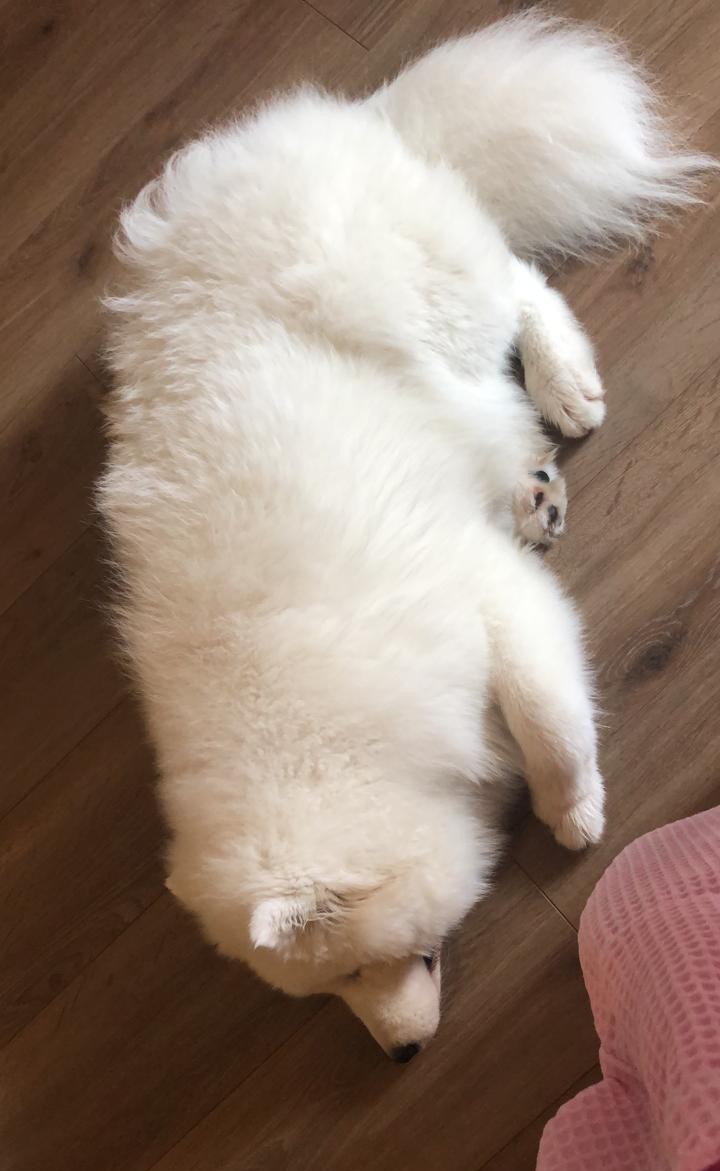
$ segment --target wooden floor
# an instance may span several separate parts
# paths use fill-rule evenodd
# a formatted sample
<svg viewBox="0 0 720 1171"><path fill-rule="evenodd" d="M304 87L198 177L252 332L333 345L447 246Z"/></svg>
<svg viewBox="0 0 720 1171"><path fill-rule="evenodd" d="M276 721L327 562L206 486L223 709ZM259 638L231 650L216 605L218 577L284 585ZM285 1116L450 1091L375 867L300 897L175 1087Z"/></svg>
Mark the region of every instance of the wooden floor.
<svg viewBox="0 0 720 1171"><path fill-rule="evenodd" d="M394 1067L338 1002L285 1000L213 953L163 889L152 761L103 619L104 549L93 522L90 488L103 455L97 403L104 391L98 299L111 273L109 238L117 212L173 147L211 121L276 87L309 76L357 94L433 39L489 21L514 6L489 0L48 0L0 0L2 126L0 361L0 645L2 649L0 871L3 906L0 978L0 1167L8 1171L531 1171L543 1122L562 1098L598 1076L596 1040L577 961L576 928L584 901L608 861L636 834L720 800L720 547L720 388L719 183L708 185L709 204L682 219L650 248L559 274L558 281L597 342L611 409L605 429L567 453L572 523L554 562L586 614L606 714L603 759L609 790L609 833L602 847L578 859L563 854L531 818L521 825L494 894L471 917L449 951L445 1017L433 1048L408 1067ZM720 153L720 4L713 0L569 0L554 7L621 31L654 70L700 148Z"/></svg>

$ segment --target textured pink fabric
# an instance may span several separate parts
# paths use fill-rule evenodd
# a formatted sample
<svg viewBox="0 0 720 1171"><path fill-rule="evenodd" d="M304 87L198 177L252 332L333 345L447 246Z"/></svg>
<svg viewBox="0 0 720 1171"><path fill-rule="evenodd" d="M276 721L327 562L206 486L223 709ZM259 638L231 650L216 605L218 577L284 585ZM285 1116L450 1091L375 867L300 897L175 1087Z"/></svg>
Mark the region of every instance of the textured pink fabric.
<svg viewBox="0 0 720 1171"><path fill-rule="evenodd" d="M629 845L604 874L587 904L580 923L580 957L601 1044L600 1054L604 1080L577 1095L547 1124L541 1142L536 1171L716 1171L720 1168L720 809L715 809L651 832Z"/></svg>

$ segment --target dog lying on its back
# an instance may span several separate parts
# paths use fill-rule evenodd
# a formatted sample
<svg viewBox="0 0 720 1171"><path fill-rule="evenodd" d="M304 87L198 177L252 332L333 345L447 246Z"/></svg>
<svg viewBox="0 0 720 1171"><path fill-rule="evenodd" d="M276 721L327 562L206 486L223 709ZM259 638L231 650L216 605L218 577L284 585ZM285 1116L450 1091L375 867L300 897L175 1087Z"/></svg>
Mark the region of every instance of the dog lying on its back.
<svg viewBox="0 0 720 1171"><path fill-rule="evenodd" d="M575 437L601 423L606 408L590 345L569 309L529 261L549 251L577 254L595 243L641 235L651 215L688 202L702 157L676 153L654 111L652 95L618 50L592 32L526 16L440 47L365 101L349 102L307 89L186 147L123 213L118 249L127 266L127 290L110 303L116 315L111 350L117 383L109 411L111 448L99 493L126 585L118 616L158 753L163 804L172 832L168 884L218 946L288 993L337 992L388 1052L405 1061L434 1035L439 1019L439 945L486 888L499 847L491 794L522 759L536 812L566 847L581 848L603 832L603 796L588 675L574 608L528 544L547 544L563 529L565 496L538 417ZM513 344L525 363L526 394L506 372ZM496 705L510 734L495 726Z"/></svg>

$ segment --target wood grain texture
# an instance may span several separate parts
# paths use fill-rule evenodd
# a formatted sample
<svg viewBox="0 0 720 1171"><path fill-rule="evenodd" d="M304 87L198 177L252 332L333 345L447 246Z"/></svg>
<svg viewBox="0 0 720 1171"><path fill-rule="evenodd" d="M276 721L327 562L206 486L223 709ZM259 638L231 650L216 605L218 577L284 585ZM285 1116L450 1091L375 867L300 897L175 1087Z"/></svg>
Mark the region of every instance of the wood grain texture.
<svg viewBox="0 0 720 1171"><path fill-rule="evenodd" d="M153 764L134 705L126 699L92 730L0 824L0 885L3 891L3 911L0 938L3 962L0 974L0 1047L63 990L163 892L162 829L152 790Z"/></svg>
<svg viewBox="0 0 720 1171"><path fill-rule="evenodd" d="M108 8L105 4L75 5L74 13L58 0L36 14L35 35L22 43L27 65L20 82L1 107L8 131L0 159L5 165L0 200L0 292L9 311L0 326L0 362L7 375L0 420L58 379L73 354L91 355L101 335L97 299L112 278L110 241L118 210L158 168L164 158L178 143L235 109L240 109L277 86L307 78L338 85L364 58L364 50L299 0L213 0L199 8L194 0L133 0ZM42 27L54 20L51 33L43 37Z"/></svg>
<svg viewBox="0 0 720 1171"><path fill-rule="evenodd" d="M708 203L670 225L650 246L583 266L567 266L554 276L596 341L611 411L600 433L562 452L570 487L569 531L552 561L585 614L604 715L603 764L609 791L609 833L600 848L576 859L559 850L531 817L522 821L496 890L452 942L447 955L444 1023L433 1049L406 1069L392 1067L339 1003L283 999L213 953L162 888L162 827L152 791L153 763L102 613L108 589L102 540L93 525L91 486L103 456L98 401L103 392L99 296L113 279L110 239L117 212L184 138L280 86L308 78L358 94L432 42L528 6L500 0L119 0L112 7L95 0L0 0L0 167L0 365L0 660L2 664L0 838L2 972L0 976L0 1074L5 1090L0 1122L3 1171L317 1171L384 1170L531 1171L542 1125L596 1063L597 1044L580 974L574 927L596 878L628 840L652 827L720 800L718 484L720 335L718 182L708 185ZM551 8L619 31L648 64L700 147L720 154L720 9L715 0L558 0Z"/></svg>
<svg viewBox="0 0 720 1171"><path fill-rule="evenodd" d="M582 1091L601 1079L600 1067L596 1065L576 1081L541 1114L531 1122L482 1167L479 1171L534 1171L541 1137L546 1124L564 1104Z"/></svg>
<svg viewBox="0 0 720 1171"><path fill-rule="evenodd" d="M537 824L528 821L514 843L514 856L564 913L575 923L596 880L621 847L645 830L720 803L717 653L720 627L720 559L716 520L720 504L717 463L720 452L720 353L634 442L622 451L576 499L573 524L559 558L573 594L581 600L599 680L606 727L602 765L609 786L608 833L602 844L577 860L562 856Z"/></svg>
<svg viewBox="0 0 720 1171"><path fill-rule="evenodd" d="M446 965L446 1012L442 1029L426 1059L402 1069L392 1065L338 1004L331 1004L159 1163L157 1171L232 1171L236 1168L291 1168L296 1171L339 1166L345 1171L393 1171L399 1167L430 1171L449 1164L456 1171L473 1171L515 1133L518 1116L530 1119L567 1087L567 1076L579 1077L595 1059L597 1044L579 972L574 933L516 868L506 867L493 894L471 916L462 938L453 943ZM513 1069L512 1091L508 1093L506 1070Z"/></svg>
<svg viewBox="0 0 720 1171"><path fill-rule="evenodd" d="M1 1052L5 1092L0 1127L4 1171L66 1171L139 1171L148 1167L265 1062L279 1046L319 1010L316 1001L282 999L238 967L218 959L165 891Z"/></svg>
<svg viewBox="0 0 720 1171"><path fill-rule="evenodd" d="M72 358L56 383L47 386L44 396L32 398L10 417L0 434L0 543L5 571L0 580L0 614L89 527L93 519L92 489L101 465L103 447L98 402L102 392L98 381L77 358Z"/></svg>
<svg viewBox="0 0 720 1171"><path fill-rule="evenodd" d="M9 810L115 706L125 691L125 681L109 653L110 635L100 610L108 595L108 580L101 563L106 551L95 530L88 530L0 616L0 654L6 691L0 710L0 738L5 756L2 786L0 790L0 816Z"/></svg>
<svg viewBox="0 0 720 1171"><path fill-rule="evenodd" d="M521 13L536 6L561 16L587 21L623 37L649 61L692 22L711 13L712 0L685 0L684 4L638 2L628 3L623 0L556 0L550 5L536 5L535 0L393 0L367 0L361 4L353 0L313 0L313 7L330 18L373 52L396 53L399 59L392 67L430 45L450 36L462 35L503 16Z"/></svg>

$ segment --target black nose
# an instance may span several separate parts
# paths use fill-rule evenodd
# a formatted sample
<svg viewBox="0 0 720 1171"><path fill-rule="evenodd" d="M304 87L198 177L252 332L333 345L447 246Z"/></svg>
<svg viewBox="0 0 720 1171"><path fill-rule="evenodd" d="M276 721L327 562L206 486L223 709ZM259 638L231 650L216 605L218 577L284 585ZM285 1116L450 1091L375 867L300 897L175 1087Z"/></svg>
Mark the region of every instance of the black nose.
<svg viewBox="0 0 720 1171"><path fill-rule="evenodd" d="M409 1062L420 1050L420 1044L412 1043L394 1049L391 1053L392 1060L403 1064Z"/></svg>

